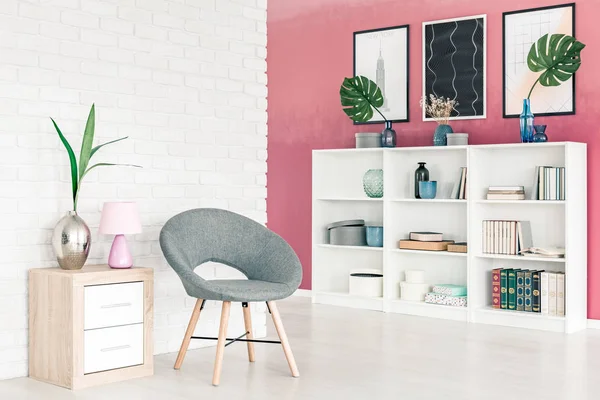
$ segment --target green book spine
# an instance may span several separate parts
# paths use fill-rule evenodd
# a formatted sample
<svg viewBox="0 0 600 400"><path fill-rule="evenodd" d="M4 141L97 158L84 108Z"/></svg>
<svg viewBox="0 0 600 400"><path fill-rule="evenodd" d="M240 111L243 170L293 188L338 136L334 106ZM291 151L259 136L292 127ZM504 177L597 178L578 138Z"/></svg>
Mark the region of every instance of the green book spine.
<svg viewBox="0 0 600 400"><path fill-rule="evenodd" d="M525 271L524 276L524 311L528 312L532 312L532 281L533 271Z"/></svg>
<svg viewBox="0 0 600 400"><path fill-rule="evenodd" d="M517 302L517 274L518 270L510 270L508 273L508 310L516 310Z"/></svg>
<svg viewBox="0 0 600 400"><path fill-rule="evenodd" d="M502 269L500 273L501 291L501 309L507 309L508 307L508 273L511 269Z"/></svg>
<svg viewBox="0 0 600 400"><path fill-rule="evenodd" d="M517 278L516 287L517 291L516 296L516 310L519 311L524 311L524 279L525 271L518 271L517 274Z"/></svg>
<svg viewBox="0 0 600 400"><path fill-rule="evenodd" d="M541 270L539 271L534 271L532 275L532 312L541 313L541 273L545 271Z"/></svg>

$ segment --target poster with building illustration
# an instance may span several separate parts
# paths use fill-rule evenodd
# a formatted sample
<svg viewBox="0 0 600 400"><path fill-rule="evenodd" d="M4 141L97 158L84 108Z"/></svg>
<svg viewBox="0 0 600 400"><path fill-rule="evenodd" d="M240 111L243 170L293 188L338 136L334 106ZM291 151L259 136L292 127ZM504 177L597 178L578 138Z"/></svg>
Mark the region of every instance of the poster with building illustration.
<svg viewBox="0 0 600 400"><path fill-rule="evenodd" d="M384 98L384 105L379 109L387 119L393 122L409 122L408 89L408 25L354 32L354 76L362 75L374 81L382 91ZM380 123L384 120L379 114L375 113L371 121L366 123Z"/></svg>

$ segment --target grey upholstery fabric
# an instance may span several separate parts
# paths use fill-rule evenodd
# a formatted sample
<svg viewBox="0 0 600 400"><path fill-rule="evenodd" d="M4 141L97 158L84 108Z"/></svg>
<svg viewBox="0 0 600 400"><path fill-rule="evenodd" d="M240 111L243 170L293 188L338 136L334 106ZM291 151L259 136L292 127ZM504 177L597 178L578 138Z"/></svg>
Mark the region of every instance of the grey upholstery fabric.
<svg viewBox="0 0 600 400"><path fill-rule="evenodd" d="M266 301L282 299L288 297L299 287L302 277L302 268L297 255L285 240L259 223L238 214L225 210L209 208L188 210L171 218L162 229L160 235L160 244L167 261L179 276L187 293L191 296L199 299L243 302L250 301ZM193 271L196 267L208 261L219 262L235 268L245 274L248 280L204 280Z"/></svg>

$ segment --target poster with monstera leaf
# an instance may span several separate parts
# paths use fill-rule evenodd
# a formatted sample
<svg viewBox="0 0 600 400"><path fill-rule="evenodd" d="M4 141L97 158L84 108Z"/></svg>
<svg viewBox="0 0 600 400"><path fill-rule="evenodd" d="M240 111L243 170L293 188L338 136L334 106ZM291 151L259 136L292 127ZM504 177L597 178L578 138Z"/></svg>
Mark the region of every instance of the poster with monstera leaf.
<svg viewBox="0 0 600 400"><path fill-rule="evenodd" d="M532 45L545 35L564 34L575 37L575 3L559 5L507 12L503 14L503 114L505 118L519 117L523 106L523 99L527 98L533 84L539 76L539 72L530 71L527 60ZM558 86L547 86L537 85L531 93L530 99L532 112L536 116L567 115L575 113L575 74L569 80Z"/></svg>

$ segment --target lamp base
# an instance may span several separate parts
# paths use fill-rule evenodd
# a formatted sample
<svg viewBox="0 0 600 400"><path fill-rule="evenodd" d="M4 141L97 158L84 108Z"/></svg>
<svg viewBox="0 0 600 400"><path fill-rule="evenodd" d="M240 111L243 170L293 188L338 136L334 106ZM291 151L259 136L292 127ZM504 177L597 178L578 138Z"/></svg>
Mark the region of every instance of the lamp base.
<svg viewBox="0 0 600 400"><path fill-rule="evenodd" d="M120 234L115 236L111 248L108 260L109 267L116 269L122 269L131 268L133 264L132 256L128 248L126 239L124 235Z"/></svg>

